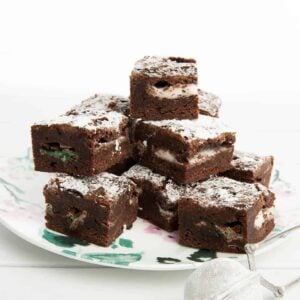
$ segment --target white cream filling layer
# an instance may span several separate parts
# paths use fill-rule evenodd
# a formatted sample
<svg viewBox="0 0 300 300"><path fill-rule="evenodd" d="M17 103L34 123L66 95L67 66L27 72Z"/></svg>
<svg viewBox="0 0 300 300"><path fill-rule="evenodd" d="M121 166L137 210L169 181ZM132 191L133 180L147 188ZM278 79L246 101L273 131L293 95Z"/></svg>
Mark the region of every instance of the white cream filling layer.
<svg viewBox="0 0 300 300"><path fill-rule="evenodd" d="M162 216L169 218L171 218L175 216L175 212L169 211L170 210L166 210L162 208L161 207L158 203L158 205L159 211Z"/></svg>
<svg viewBox="0 0 300 300"><path fill-rule="evenodd" d="M173 85L161 88L156 88L158 87L152 86L148 87L147 92L151 95L158 98L175 99L181 97L188 97L193 95L197 95L198 93L196 84L175 84L177 85Z"/></svg>
<svg viewBox="0 0 300 300"><path fill-rule="evenodd" d="M271 208L266 208L259 211L254 221L254 226L256 229L260 229L266 221L268 221L272 219L274 219L274 207L269 207Z"/></svg>
<svg viewBox="0 0 300 300"><path fill-rule="evenodd" d="M156 150L154 153L155 156L163 160L164 160L175 163L179 163L175 156L169 151L167 150L158 149L160 150Z"/></svg>
<svg viewBox="0 0 300 300"><path fill-rule="evenodd" d="M204 149L200 151L195 155L187 160L189 164L193 164L201 162L222 151L227 150L227 147L223 146L216 146L218 147L213 147ZM154 152L155 156L163 160L174 163L178 164L182 164L184 163L178 161L173 153L172 154L169 150L159 149Z"/></svg>

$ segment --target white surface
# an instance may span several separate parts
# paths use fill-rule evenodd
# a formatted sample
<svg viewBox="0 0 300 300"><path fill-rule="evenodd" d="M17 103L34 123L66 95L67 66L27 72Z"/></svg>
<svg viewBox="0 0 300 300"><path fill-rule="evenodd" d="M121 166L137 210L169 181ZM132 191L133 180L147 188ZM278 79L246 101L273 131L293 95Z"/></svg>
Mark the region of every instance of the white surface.
<svg viewBox="0 0 300 300"><path fill-rule="evenodd" d="M1 283L0 287L1 295L1 299L9 300L22 299L38 300L43 299L48 300L60 297L67 299L85 299L101 297L105 297L113 299L159 299L163 295L164 299L169 300L182 300L184 283L191 271L163 272L152 272L132 271L104 268L96 268L54 255L33 246L16 237L1 226L0 227L0 240L2 247L0 253L0 277ZM298 270L288 269L271 269L263 270L263 274L269 278L278 282L283 283L299 275L300 271L300 266ZM300 288L299 286L287 292L285 299L299 299ZM268 291L263 290L265 300L269 300L274 299Z"/></svg>
<svg viewBox="0 0 300 300"><path fill-rule="evenodd" d="M25 86L60 88L79 92L82 96L92 93L96 90L111 92L128 93L128 75L135 61L145 55L177 55L197 57L199 64L199 81L204 89L211 90L222 96L225 92L266 92L271 91L282 92L299 91L300 53L300 42L299 38L300 24L299 0L254 0L250 1L230 0L187 0L183 2L178 0L125 1L121 0L99 1L95 0L79 1L58 0L48 1L31 0L25 1L0 1L0 33L1 37L0 58L1 71L0 82L3 86L18 84ZM273 98L270 103L281 102L281 98ZM283 101L293 102L298 101L289 97Z"/></svg>
<svg viewBox="0 0 300 300"><path fill-rule="evenodd" d="M199 82L201 87L221 95L224 104L221 113L231 126L238 129L238 145L246 150L274 154L276 158L290 162L289 178L299 186L299 154L300 127L299 116L300 90L299 83L300 17L299 0L242 1L238 0L184 1L185 9L181 1L124 1L120 0L104 1L14 1L0 1L0 101L1 105L0 114L1 155L21 155L25 144L30 143L28 128L31 123L63 112L72 105L98 91L128 94L128 76L135 60L146 54L195 56L199 63ZM0 298L5 300L18 299L78 299L82 298L127 299L156 299L161 298L173 300L182 299L184 282L190 271L164 273L95 268L51 254L34 247L19 239L0 226ZM299 244L299 234L276 250L259 257L258 264L272 280L290 280L300 272ZM300 285L287 293L286 299L299 299ZM264 299L274 299L267 292Z"/></svg>

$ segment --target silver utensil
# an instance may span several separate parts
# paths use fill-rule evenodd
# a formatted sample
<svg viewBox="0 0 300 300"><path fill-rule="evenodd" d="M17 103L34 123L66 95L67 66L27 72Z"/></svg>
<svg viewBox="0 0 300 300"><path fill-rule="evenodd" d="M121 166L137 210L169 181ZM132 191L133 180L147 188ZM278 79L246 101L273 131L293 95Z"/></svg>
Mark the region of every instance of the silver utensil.
<svg viewBox="0 0 300 300"><path fill-rule="evenodd" d="M255 259L255 254L256 250L260 249L267 246L273 242L277 240L283 236L295 231L295 230L300 229L300 224L289 228L264 240L258 243L250 243L246 244L244 248L247 255L249 269L252 271L257 271ZM299 277L288 283L284 285L280 286L272 284L272 283L261 276L260 281L260 282L264 287L268 289L273 293L275 297L282 297L287 289L291 287L300 282L300 277Z"/></svg>

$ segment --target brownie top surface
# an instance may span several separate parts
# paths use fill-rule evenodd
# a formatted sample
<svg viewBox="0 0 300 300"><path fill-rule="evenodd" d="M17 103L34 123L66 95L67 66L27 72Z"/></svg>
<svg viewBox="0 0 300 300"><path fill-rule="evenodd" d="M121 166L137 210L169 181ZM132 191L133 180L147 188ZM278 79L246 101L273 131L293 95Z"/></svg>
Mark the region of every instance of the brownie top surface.
<svg viewBox="0 0 300 300"><path fill-rule="evenodd" d="M35 124L38 125L47 125L49 126L58 124L61 125L63 124L72 126L73 127L83 128L92 131L96 131L99 129L110 129L114 130L119 131L120 127L120 124L128 119L121 111L125 104L126 106L125 99L119 96L105 95L96 95L84 101L79 105L76 105L66 113L53 119L42 121Z"/></svg>
<svg viewBox="0 0 300 300"><path fill-rule="evenodd" d="M169 57L149 56L145 56L145 57L137 61L134 66L133 73L140 73L147 76L151 77L172 76L190 76L197 77L197 70L196 61L192 59Z"/></svg>
<svg viewBox="0 0 300 300"><path fill-rule="evenodd" d="M229 207L234 208L240 210L246 210L254 206L261 196L267 196L272 193L264 186L258 183L247 183L236 181L232 179L224 177L212 177L206 181L189 184L186 188L186 196L191 199L198 203L202 207L214 207L223 208Z"/></svg>
<svg viewBox="0 0 300 300"><path fill-rule="evenodd" d="M231 164L234 168L241 170L250 171L255 171L263 165L269 157L265 156L260 156L253 153L239 151L235 150Z"/></svg>
<svg viewBox="0 0 300 300"><path fill-rule="evenodd" d="M195 140L205 140L218 138L222 134L226 133L236 134L231 129L218 118L208 116L202 115L197 119L190 120L186 119L182 120L173 119L169 120L153 121L138 121L158 127L176 134L188 141Z"/></svg>
<svg viewBox="0 0 300 300"><path fill-rule="evenodd" d="M67 112L67 114L79 114L86 113L96 115L100 111L115 111L121 113L126 114L129 109L129 99L125 97L119 95L103 94L96 94L83 101L78 105L74 106L72 109Z"/></svg>
<svg viewBox="0 0 300 300"><path fill-rule="evenodd" d="M219 112L219 110L221 106L221 99L216 95L212 93L204 91L200 89L198 89L198 94L199 98L198 105L200 111L204 111L205 112L212 116L217 116Z"/></svg>
<svg viewBox="0 0 300 300"><path fill-rule="evenodd" d="M149 182L156 187L160 189L163 194L166 198L167 201L173 202L177 202L184 194L184 186L180 186L178 185L170 179L166 178L166 177L159 174L155 173L150 169L146 167L139 165L135 165L122 175L126 176L134 181L145 181Z"/></svg>
<svg viewBox="0 0 300 300"><path fill-rule="evenodd" d="M109 201L114 201L118 200L120 196L131 188L133 183L127 177L123 176L119 176L105 172L104 172L97 175L85 177L74 177L69 175L63 174L57 174L55 177L51 178L47 186L48 189L54 188L63 191L75 191L79 193L84 196L88 195L103 196Z"/></svg>

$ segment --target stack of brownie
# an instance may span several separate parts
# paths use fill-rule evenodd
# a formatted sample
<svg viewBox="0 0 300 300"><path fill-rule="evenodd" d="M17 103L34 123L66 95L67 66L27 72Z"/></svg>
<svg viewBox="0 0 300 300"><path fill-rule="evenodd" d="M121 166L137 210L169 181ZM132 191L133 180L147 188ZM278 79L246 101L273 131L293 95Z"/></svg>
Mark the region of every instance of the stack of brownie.
<svg viewBox="0 0 300 300"><path fill-rule="evenodd" d="M176 57L153 57L147 56L136 63L130 77L130 99L119 96L97 94L55 119L32 125L32 138L35 170L62 173L53 177L43 190L46 200L46 224L48 228L106 247L121 234L125 228L130 228L138 215L167 231L179 230L179 243L187 246L229 252L244 252L244 245L249 242L259 242L274 228L274 194L268 190L274 157L263 157L234 150L235 133L218 118L221 103L219 98L198 88L196 60Z"/></svg>
<svg viewBox="0 0 300 300"><path fill-rule="evenodd" d="M129 163L131 158L131 145L129 136L128 99L118 96L96 94L57 118L32 125L32 139L35 169L39 171L65 173L54 176L44 188L44 194L46 201L46 226L51 229L83 240L104 246L108 246L122 233L125 228L130 228L137 217L138 197L136 186L131 180L124 176L117 176L111 172L117 173Z"/></svg>

